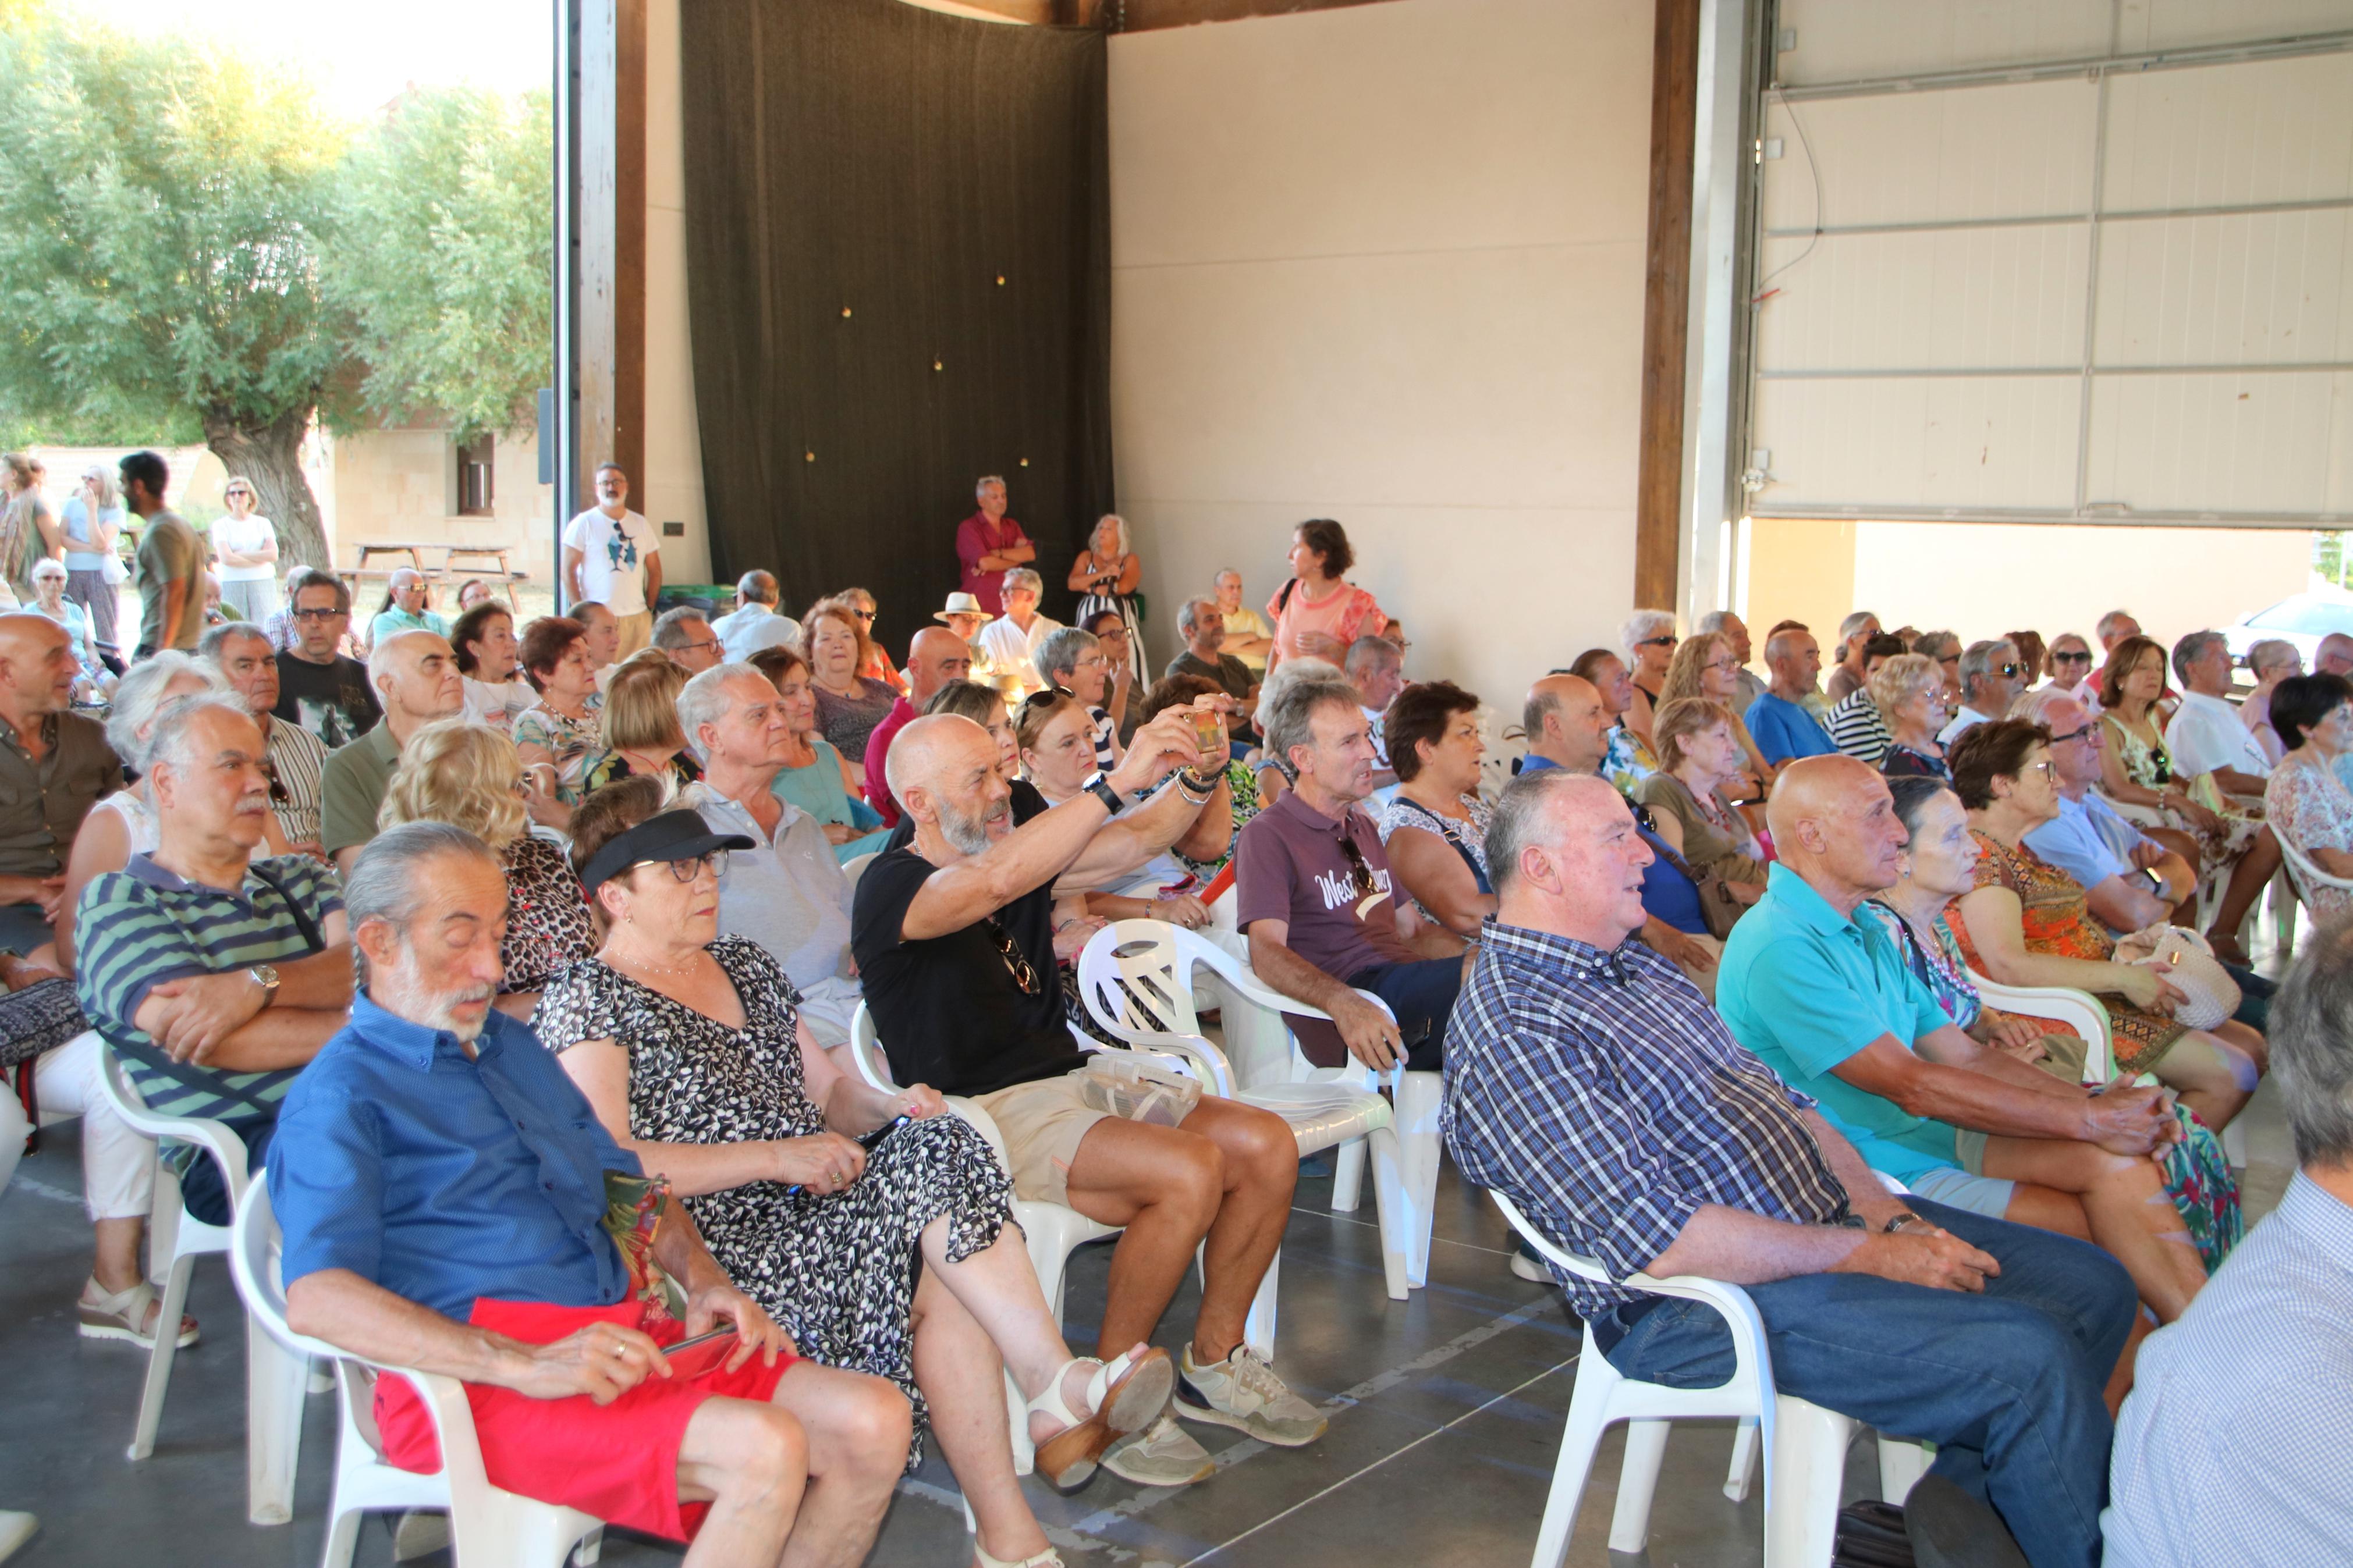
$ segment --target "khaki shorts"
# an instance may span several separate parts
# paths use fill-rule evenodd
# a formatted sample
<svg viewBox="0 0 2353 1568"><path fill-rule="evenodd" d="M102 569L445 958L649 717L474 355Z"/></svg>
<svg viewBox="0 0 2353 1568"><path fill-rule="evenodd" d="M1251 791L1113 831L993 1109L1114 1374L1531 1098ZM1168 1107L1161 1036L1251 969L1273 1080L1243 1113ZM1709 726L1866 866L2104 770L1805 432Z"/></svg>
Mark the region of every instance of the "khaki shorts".
<svg viewBox="0 0 2353 1568"><path fill-rule="evenodd" d="M1004 1139L1015 1192L1021 1199L1067 1205L1069 1169L1087 1131L1109 1114L1087 1106L1081 1098L1079 1083L1083 1068L1061 1076L1019 1085L973 1099L996 1122Z"/></svg>

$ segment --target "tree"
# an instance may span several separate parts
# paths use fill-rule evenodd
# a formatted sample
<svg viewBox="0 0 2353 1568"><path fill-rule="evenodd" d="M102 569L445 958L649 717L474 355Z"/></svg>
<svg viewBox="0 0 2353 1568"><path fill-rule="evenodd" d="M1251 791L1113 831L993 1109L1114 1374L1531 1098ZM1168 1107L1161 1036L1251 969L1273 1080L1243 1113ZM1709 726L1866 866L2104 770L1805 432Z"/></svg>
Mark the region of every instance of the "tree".
<svg viewBox="0 0 2353 1568"><path fill-rule="evenodd" d="M353 348L366 370L359 391L370 414L399 421L425 410L446 415L460 439L526 428L536 417L536 391L551 374L552 122L545 93L510 98L474 89L413 90L393 103L381 123L357 139L346 159L333 240L327 248L327 294L353 323Z"/></svg>
<svg viewBox="0 0 2353 1568"><path fill-rule="evenodd" d="M163 429L193 417L209 447L232 470L250 477L291 561L328 563L320 512L300 463L300 444L315 416L344 417L351 405L344 326L321 289L320 248L332 231L343 128L320 110L310 85L190 38L134 38L97 27L20 24L0 37L0 406L17 418Z"/></svg>

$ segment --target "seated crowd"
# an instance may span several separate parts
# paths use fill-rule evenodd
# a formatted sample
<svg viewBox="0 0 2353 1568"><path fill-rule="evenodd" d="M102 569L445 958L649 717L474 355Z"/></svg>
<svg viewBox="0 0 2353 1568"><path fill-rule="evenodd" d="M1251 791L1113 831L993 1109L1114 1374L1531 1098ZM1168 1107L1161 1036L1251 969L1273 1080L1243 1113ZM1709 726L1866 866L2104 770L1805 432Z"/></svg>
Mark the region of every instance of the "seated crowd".
<svg viewBox="0 0 2353 1568"><path fill-rule="evenodd" d="M1015 1476L1003 1375L1010 1372L1047 1479L1187 1486L1217 1468L1179 1418L1298 1447L1326 1426L1243 1336L1293 1205L1297 1142L1280 1116L1210 1094L1174 1127L1112 1115L1092 1096L1072 963L1107 922L1142 918L1213 932L1282 996L1311 1063L1445 1074L1443 1135L1461 1170L1616 1282L1561 1281L1614 1366L1662 1384L1721 1382L1733 1352L1717 1319L1625 1281L1689 1272L1745 1284L1762 1315L1781 1389L1936 1447L1952 1517L2046 1563L2192 1560L2157 1524L2173 1497L2224 1485L2185 1466L2273 1376L2190 1380L2236 1331L2308 1367L2347 1331L2286 1331L2316 1308L2296 1268L2353 1236L2343 1019L2353 940L2332 925L2284 994L2245 969L2237 929L2284 854L2353 885L2353 685L2264 644L2242 707L2218 633L2161 649L2119 612L2084 637L1893 633L1858 611L1827 650L1805 625L1772 626L1754 673L1746 623L1720 611L1685 640L1654 610L1528 687L1510 783L1491 781L1478 695L1409 674L1402 629L1359 587L1339 523L1306 522L1262 619L1229 572L1175 614L1183 650L1151 681L1125 524L1107 516L1070 574L1080 625L1046 619L1031 548L986 480L965 582L893 664L872 637L873 595L851 588L786 616L773 575L747 573L729 615L658 605L659 583L525 623L487 594L447 624L397 575L355 660L343 580L298 569L274 627L231 621L121 672L103 726L74 710L88 657L54 616L0 615L1 1038L28 1040L37 1103L79 1115L95 1260L76 1310L81 1333L150 1345L167 1326L141 1257L155 1161L99 1092L105 1051L158 1111L217 1120L244 1141L282 1224L290 1323L351 1352L465 1380L492 1482L694 1546L694 1563L857 1562L932 1435L972 1506L980 1564L1059 1563ZM1060 1205L1119 1230L1096 1359L1072 1355L1010 1222L1016 1199ZM2272 1064L2274 1021L2308 1174L2248 1244L2221 1134ZM433 1468L433 1423L401 1384L385 1380L374 1413L393 1464ZM716 1372L672 1381L662 1348L723 1321L740 1342ZM2094 997L2109 1039L2035 1016L2016 989L2060 986ZM181 1196L200 1219L230 1217L219 1173L178 1152ZM1148 1344L1198 1257L1200 1301L1175 1357ZM2206 1561L2258 1553L2221 1503L2192 1532ZM26 1120L12 1098L0 1117L0 1178L14 1165ZM945 1097L987 1111L999 1154Z"/></svg>

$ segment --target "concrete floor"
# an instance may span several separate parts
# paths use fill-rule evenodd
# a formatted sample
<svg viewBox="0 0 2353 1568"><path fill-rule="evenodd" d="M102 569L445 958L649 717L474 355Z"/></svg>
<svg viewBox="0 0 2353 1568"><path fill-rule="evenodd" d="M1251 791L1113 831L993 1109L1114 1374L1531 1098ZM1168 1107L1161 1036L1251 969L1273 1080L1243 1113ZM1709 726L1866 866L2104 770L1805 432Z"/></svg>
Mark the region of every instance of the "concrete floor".
<svg viewBox="0 0 2353 1568"><path fill-rule="evenodd" d="M1524 1563L1533 1545L1572 1387L1579 1334L1556 1292L1507 1273L1508 1235L1495 1210L1447 1166L1439 1190L1430 1286L1403 1304L1386 1300L1369 1193L1359 1216L1329 1214L1327 1177L1303 1176L1284 1246L1276 1365L1293 1387L1332 1415L1328 1435L1304 1450L1266 1449L1225 1428L1188 1426L1221 1465L1212 1479L1179 1491L1137 1489L1105 1472L1073 1498L1030 1481L1033 1504L1070 1564L1313 1568L1361 1563L1484 1568ZM0 1440L0 1506L37 1510L45 1528L16 1561L30 1568L113 1568L121 1563L306 1565L318 1562L332 1455L331 1395L311 1401L292 1525L263 1530L244 1522L243 1356L238 1309L223 1263L200 1262L190 1300L206 1339L179 1357L155 1455L136 1467L125 1460L144 1359L130 1347L77 1338L70 1305L90 1262L74 1126L53 1128L0 1200L0 1232L10 1265L0 1278L0 1365L8 1368ZM1720 1490L1730 1450L1730 1423L1684 1423L1671 1438L1644 1558L1619 1558L1604 1547L1618 1466L1619 1436L1608 1439L1589 1484L1568 1561L1581 1568L1637 1563L1726 1568L1761 1561L1762 1502L1730 1503ZM955 1481L936 1458L902 1489L871 1563L959 1568L970 1562ZM2249 1218L2270 1210L2289 1174L2285 1130L2268 1084L2250 1111ZM1102 1308L1109 1247L1099 1243L1072 1260L1067 1316L1072 1347L1082 1352ZM603 1561L625 1568L676 1561L673 1548L611 1533ZM1849 1457L1849 1496L1877 1495L1868 1435ZM390 1563L389 1524L372 1521L360 1536L360 1564ZM1176 1350L1195 1303L1190 1288L1174 1305L1157 1342Z"/></svg>

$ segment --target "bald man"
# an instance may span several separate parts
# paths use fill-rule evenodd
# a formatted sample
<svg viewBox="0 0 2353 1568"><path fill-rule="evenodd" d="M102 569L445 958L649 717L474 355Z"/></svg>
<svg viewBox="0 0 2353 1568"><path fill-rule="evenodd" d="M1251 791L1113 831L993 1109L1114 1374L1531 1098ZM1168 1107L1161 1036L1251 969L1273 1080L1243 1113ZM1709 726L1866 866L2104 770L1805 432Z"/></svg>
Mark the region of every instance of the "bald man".
<svg viewBox="0 0 2353 1568"><path fill-rule="evenodd" d="M2353 677L2353 636L2339 632L2332 632L2324 636L2316 647L2314 663L2315 673L2333 674L2341 677Z"/></svg>
<svg viewBox="0 0 2353 1568"><path fill-rule="evenodd" d="M1283 1447L1312 1442L1325 1424L1242 1344L1247 1311L1281 1240L1297 1173L1296 1139L1282 1119L1219 1096L1206 1096L1178 1127L1118 1120L1089 1105L1079 1086L1086 1060L1067 1026L1057 973L1052 886L1065 876L1081 885L1114 848L1143 849L1158 836L1143 826L1163 803L1107 821L1128 797L1198 760L1189 707L1170 708L1142 727L1119 763L1059 806L1000 772L997 744L982 726L953 714L917 719L892 746L888 779L906 817L854 890L851 944L868 1004L896 1079L975 1098L997 1122L1018 1196L1062 1204L1124 1232L1116 1247L1100 1343L1147 1340L1204 1244L1207 1276L1194 1331L1183 1353L1176 1411ZM1104 1466L1139 1485L1181 1485L1213 1468L1201 1447L1166 1419L1106 1452ZM1188 770L1161 795L1208 803Z"/></svg>
<svg viewBox="0 0 2353 1568"><path fill-rule="evenodd" d="M911 640L905 671L910 691L900 698L868 739L864 759L867 803L881 816L885 826L896 826L902 812L890 789L887 762L890 748L898 732L917 718L943 686L969 677L974 655L965 640L943 626L920 629Z"/></svg>
<svg viewBox="0 0 2353 1568"><path fill-rule="evenodd" d="M781 593L776 577L763 570L744 574L737 585L738 608L711 623L712 631L720 638L725 662L743 662L763 648L799 641L800 623L776 610Z"/></svg>
<svg viewBox="0 0 2353 1568"><path fill-rule="evenodd" d="M362 847L377 832L377 816L391 777L408 738L428 722L461 714L464 705L463 679L448 639L427 629L396 632L375 645L367 665L368 684L382 707L384 720L357 740L330 753L322 774L322 847L347 876Z"/></svg>
<svg viewBox="0 0 2353 1568"><path fill-rule="evenodd" d="M1625 1376L1692 1387L1723 1382L1734 1373L1732 1342L1720 1317L1616 1281L1693 1274L1744 1286L1763 1319L1779 1390L1938 1447L1936 1466L1908 1499L1907 1527L1938 1549L1922 1562L2007 1562L2003 1526L2037 1568L2090 1568L2100 1560L2099 1523L2110 1428L2100 1394L2133 1321L2131 1283L2093 1247L1885 1190L1834 1121L1735 1040L1698 992L1668 963L1626 939L1643 921L1640 874L1651 855L1617 793L1601 780L1542 770L1505 790L1484 841L1499 901L1456 1013L1442 1127L1465 1179L1507 1195L1534 1227L1570 1254L1597 1260L1612 1282L1559 1279L1602 1354Z"/></svg>
<svg viewBox="0 0 2353 1568"><path fill-rule="evenodd" d="M122 770L99 723L69 711L71 689L79 668L67 630L41 614L0 614L0 947L30 955L50 944L72 844L85 815L97 800L122 786Z"/></svg>
<svg viewBox="0 0 2353 1568"><path fill-rule="evenodd" d="M1738 921L1726 943L1717 1003L1734 1035L1795 1088L1813 1096L1873 1168L1903 1182L1915 1194L1958 1208L2095 1240L2124 1264L2161 1322L2173 1321L2204 1281L2204 1268L2165 1194L2158 1155L2178 1134L2164 1090L2129 1085L2087 1091L1969 1037L1906 963L1897 932L1877 920L1854 918L1864 900L1897 883L1906 835L1883 779L1856 759L1809 758L1778 780L1767 811L1777 853L1765 897ZM1924 808L1922 832L1965 833L1957 798Z"/></svg>
<svg viewBox="0 0 2353 1568"><path fill-rule="evenodd" d="M1821 698L1816 685L1821 664L1819 642L1806 628L1792 626L1775 631L1767 639L1764 657L1773 678L1767 690L1750 705L1743 719L1764 758L1777 766L1792 758L1836 753L1837 747L1811 705Z"/></svg>

